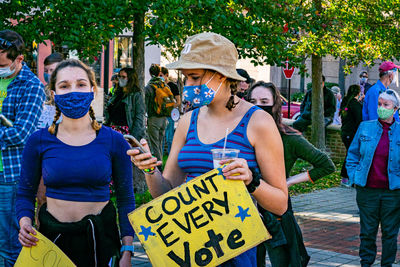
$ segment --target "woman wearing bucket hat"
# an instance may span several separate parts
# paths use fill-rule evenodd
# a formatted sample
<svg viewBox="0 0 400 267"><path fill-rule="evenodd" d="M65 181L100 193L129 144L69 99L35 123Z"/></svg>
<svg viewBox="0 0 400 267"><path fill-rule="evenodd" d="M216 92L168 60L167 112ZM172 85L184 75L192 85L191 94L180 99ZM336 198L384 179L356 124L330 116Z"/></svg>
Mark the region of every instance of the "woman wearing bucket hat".
<svg viewBox="0 0 400 267"><path fill-rule="evenodd" d="M252 104L238 98L236 94L238 82L246 79L236 73L236 63L238 59L237 51L233 43L224 37L214 33L206 32L192 36L187 39L179 60L165 67L181 70L186 79L183 96L195 109L182 117L176 130L170 154L162 174L155 168L162 163L148 153L139 154L137 149L127 151L136 166L146 171L146 180L151 194L155 197L161 195L191 179L214 169L211 149L224 147L225 136L228 131L226 148L240 149L238 158L233 160L222 160L221 164L230 163L221 170L227 179L234 179L243 180L252 195L262 207L281 216L287 209L288 194L286 185L282 143L279 133L272 117ZM254 248L223 264L223 266L256 266L256 249ZM263 179L257 181L250 168L260 171ZM145 147L149 152L146 140L140 140Z"/></svg>

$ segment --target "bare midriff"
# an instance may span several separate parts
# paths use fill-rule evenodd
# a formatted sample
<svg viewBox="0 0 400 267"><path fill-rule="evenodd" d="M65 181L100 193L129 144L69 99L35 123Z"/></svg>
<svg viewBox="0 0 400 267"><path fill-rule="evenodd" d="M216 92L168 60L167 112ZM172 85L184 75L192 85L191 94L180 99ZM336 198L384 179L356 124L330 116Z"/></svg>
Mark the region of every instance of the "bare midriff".
<svg viewBox="0 0 400 267"><path fill-rule="evenodd" d="M96 215L100 214L104 207L107 205L108 201L102 202L83 202L69 201L51 198L47 196L47 211L59 221L62 222L78 222L83 218L88 215Z"/></svg>

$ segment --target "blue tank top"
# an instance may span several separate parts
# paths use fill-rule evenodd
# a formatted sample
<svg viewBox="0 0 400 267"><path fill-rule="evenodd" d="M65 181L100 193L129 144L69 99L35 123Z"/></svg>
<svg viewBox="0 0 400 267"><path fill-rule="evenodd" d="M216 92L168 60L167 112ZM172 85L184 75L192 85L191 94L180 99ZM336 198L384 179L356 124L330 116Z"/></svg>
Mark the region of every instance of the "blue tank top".
<svg viewBox="0 0 400 267"><path fill-rule="evenodd" d="M187 181L188 181L213 169L213 162L211 149L218 148L223 148L224 144L224 138L212 144L204 144L199 139L197 129L197 122L199 111L199 109L195 109L192 113L190 124L186 138L186 142L185 144L179 153L178 158L178 165L187 175ZM226 148L236 149L240 149L239 157L247 160L249 167L258 168L254 149L250 143L247 136L247 126L252 115L259 107L254 106L248 110L234 130L229 135L228 133Z"/></svg>

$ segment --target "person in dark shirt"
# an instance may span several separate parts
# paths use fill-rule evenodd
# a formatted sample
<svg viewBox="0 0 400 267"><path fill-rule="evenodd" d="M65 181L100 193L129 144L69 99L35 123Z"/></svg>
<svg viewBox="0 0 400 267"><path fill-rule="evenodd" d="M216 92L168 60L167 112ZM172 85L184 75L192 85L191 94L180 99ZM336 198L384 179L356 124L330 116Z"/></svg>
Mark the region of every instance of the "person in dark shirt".
<svg viewBox="0 0 400 267"><path fill-rule="evenodd" d="M281 113L282 105L280 93L273 83L266 83L260 80L248 90L248 101L262 109L272 116L279 130L283 143L286 179L288 187L295 184L309 181L313 182L335 171L335 167L329 156L316 148L303 137L300 132L282 123L282 117ZM280 235L271 233L273 237L271 241L267 241L257 247L257 266L265 266L266 249L267 249L272 266L306 266L309 259L303 243L302 234L294 217L289 196L288 208L287 212L281 217L274 217L275 221L278 218L284 233L286 244L276 245L281 242L275 237ZM312 164L314 168L310 170L291 176L290 173L297 159L300 158ZM259 209L265 217L270 215L264 213L267 212L259 207Z"/></svg>
<svg viewBox="0 0 400 267"><path fill-rule="evenodd" d="M130 134L139 140L145 136L145 127L144 123L145 113L145 107L143 94L142 90L138 86L138 81L137 76L134 72L133 68L122 68L119 73L119 86L116 88L114 93L106 107L106 120L108 124L110 124L112 129L124 134Z"/></svg>
<svg viewBox="0 0 400 267"><path fill-rule="evenodd" d="M361 93L364 97L365 96L367 92L372 85L373 84L368 83L368 77L369 79L368 72L364 70L365 71L361 71L360 76L359 74L360 80L359 84L361 89Z"/></svg>
<svg viewBox="0 0 400 267"><path fill-rule="evenodd" d="M398 110L400 103L398 94L390 88L378 95L378 120L362 121L349 148L346 165L350 183L356 186L356 200L360 215L360 244L359 253L361 266L373 266L377 252L376 239L379 226L382 234L382 247L381 266L391 266L395 262L397 250L397 242L400 224L400 184L399 173L400 151L400 123L394 119L394 115Z"/></svg>
<svg viewBox="0 0 400 267"><path fill-rule="evenodd" d="M312 101L312 90L309 90L306 94L300 108L300 115L298 119L293 123L293 128L303 133L311 123ZM325 127L332 123L333 119L336 109L336 100L331 90L328 89L325 85L325 76L322 76L322 82L324 101L324 123Z"/></svg>
<svg viewBox="0 0 400 267"><path fill-rule="evenodd" d="M341 136L343 143L346 148L346 152L348 150L358 128L358 127L362 121L362 103L360 102L361 94L361 89L359 85L355 84L350 86L345 97L344 97L340 107L339 115L340 115L342 121L341 132ZM345 159L342 166L341 173L342 181L342 185L349 186L349 181L347 171L345 166L346 164L346 159Z"/></svg>
<svg viewBox="0 0 400 267"><path fill-rule="evenodd" d="M161 71L160 75L165 81L169 87L171 91L174 96L176 102L174 106L179 110L181 103L181 98L178 86L172 81L170 81L169 76L169 72L167 68L163 67L161 67ZM169 155L172 144L172 142L175 130L175 122L172 118L171 116L167 117L168 123L165 133L165 142L167 145L167 152Z"/></svg>

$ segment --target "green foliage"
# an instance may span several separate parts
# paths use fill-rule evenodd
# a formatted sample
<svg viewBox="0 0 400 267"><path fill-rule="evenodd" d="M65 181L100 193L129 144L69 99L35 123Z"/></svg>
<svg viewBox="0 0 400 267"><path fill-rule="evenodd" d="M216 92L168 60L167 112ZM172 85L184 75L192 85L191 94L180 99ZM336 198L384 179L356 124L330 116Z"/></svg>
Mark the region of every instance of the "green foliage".
<svg viewBox="0 0 400 267"><path fill-rule="evenodd" d="M104 45L116 35L122 33L123 29L131 27L129 21L130 14L125 11L129 9L128 2L118 0L118 4L112 0L93 1L81 0L73 0L69 1L61 0L25 0L23 1L13 1L1 3L0 22L1 28L8 28L20 33L28 44L33 42L40 43L45 40L49 40L58 45L66 47L71 50L76 50L81 57L87 57L91 58L98 55ZM14 25L16 20L18 24Z"/></svg>
<svg viewBox="0 0 400 267"><path fill-rule="evenodd" d="M309 182L305 182L293 185L289 189L289 195L295 195L307 193L317 190L326 189L339 186L341 181L340 171L341 169L342 163L338 163L336 166L336 171L333 173L317 180L315 183ZM302 160L298 160L291 171L291 176L299 173L304 172L313 167L306 162Z"/></svg>
<svg viewBox="0 0 400 267"><path fill-rule="evenodd" d="M184 41L188 36L205 31L211 31L222 34L235 43L241 58L250 58L255 65L265 64L280 65L288 58L292 64L303 71L307 71L302 63L303 59L312 55L324 56L329 55L346 59L347 65L345 71L362 60L368 65L373 64L374 59L388 59L398 56L400 36L398 29L400 18L400 0L375 1L367 0L315 0L311 1L291 0L167 0L160 1L140 0L115 1L111 0L93 1L89 0L25 0L1 2L0 25L4 28L12 28L23 35L27 43L34 40L38 43L50 38L55 44L67 46L70 50L76 49L81 56L96 56L104 44L127 28L131 29L134 15L146 11L146 26L144 32L136 33L145 35L150 44L164 45L173 56L178 57ZM20 22L16 25L12 24L16 21Z"/></svg>
<svg viewBox="0 0 400 267"><path fill-rule="evenodd" d="M149 191L147 190L145 193L141 194L136 193L135 195L135 199L136 207L138 207L149 202L153 199Z"/></svg>
<svg viewBox="0 0 400 267"><path fill-rule="evenodd" d="M302 102L304 99L305 95L306 94L301 92L297 92L291 95L291 101L298 102Z"/></svg>

